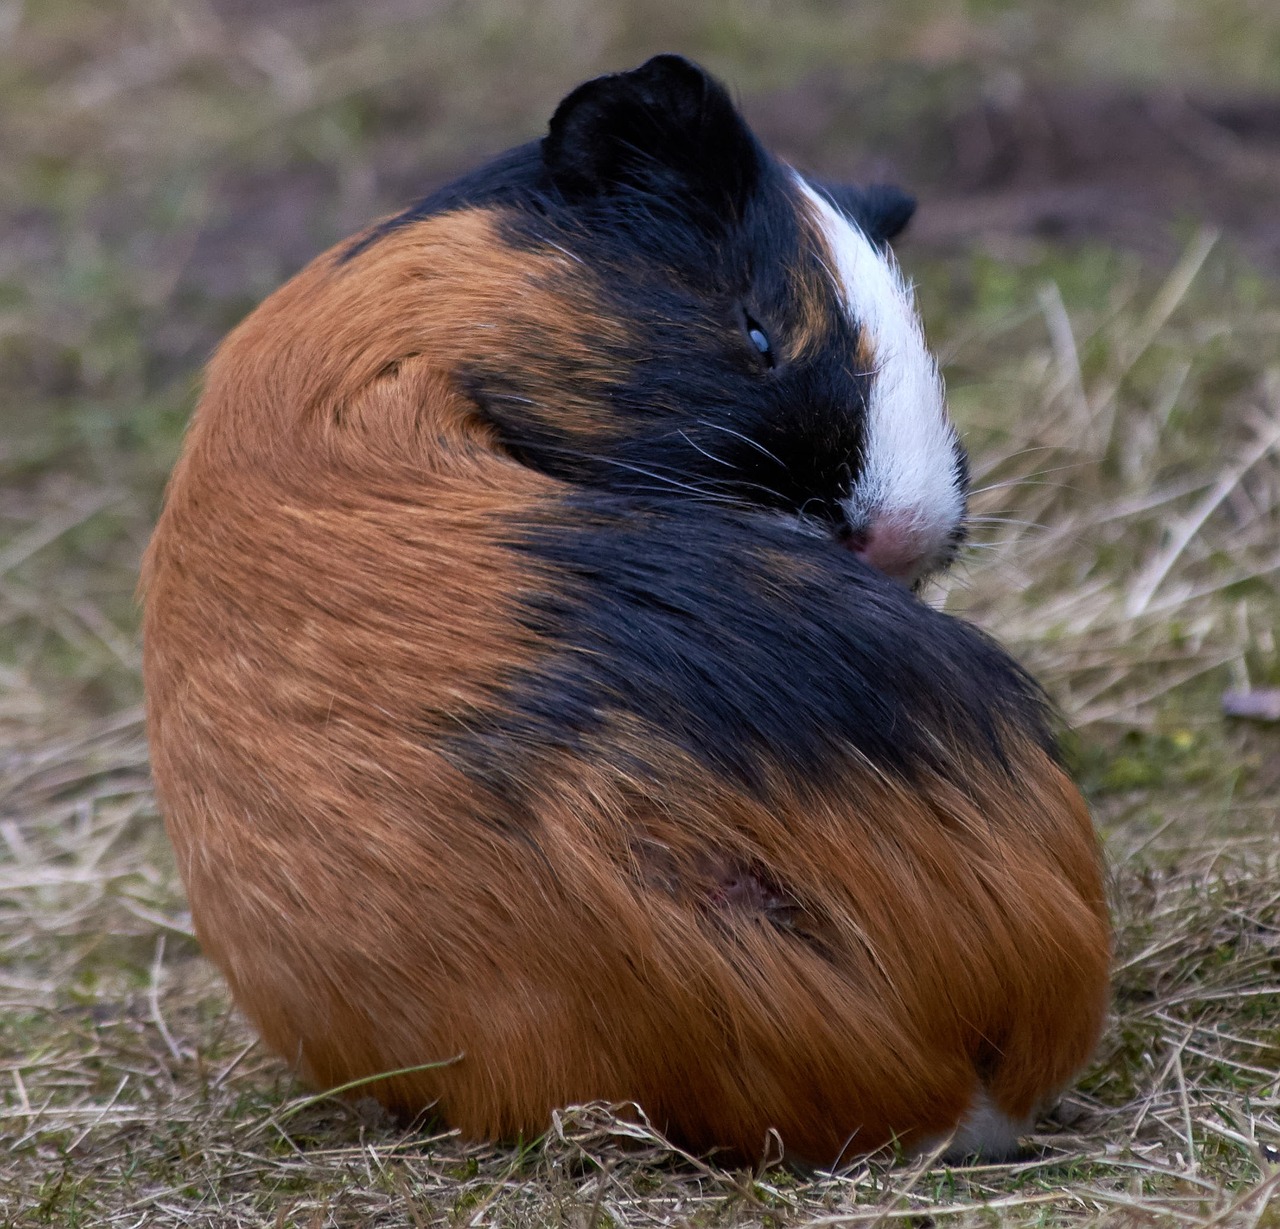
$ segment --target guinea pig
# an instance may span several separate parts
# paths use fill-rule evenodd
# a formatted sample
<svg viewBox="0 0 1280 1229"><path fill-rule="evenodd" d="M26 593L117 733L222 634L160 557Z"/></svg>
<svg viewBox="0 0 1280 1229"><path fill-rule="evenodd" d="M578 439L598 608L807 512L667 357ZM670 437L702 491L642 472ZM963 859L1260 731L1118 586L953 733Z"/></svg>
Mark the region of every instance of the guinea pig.
<svg viewBox="0 0 1280 1229"><path fill-rule="evenodd" d="M1098 845L1084 801L1063 770L1043 692L989 637L923 602L912 587L952 559L963 539L968 470L913 303L887 247L914 207L897 189L840 187L803 176L765 152L720 85L688 60L668 55L579 86L557 108L544 138L518 147L318 258L235 328L214 357L143 568L145 671L155 782L201 944L268 1045L321 1088L357 1080L396 1113L432 1112L470 1138L537 1136L556 1108L585 1101L632 1102L683 1147L754 1159L777 1132L792 1159L818 1165L893 1143L1001 1157L1092 1053L1106 1010L1110 942Z"/></svg>

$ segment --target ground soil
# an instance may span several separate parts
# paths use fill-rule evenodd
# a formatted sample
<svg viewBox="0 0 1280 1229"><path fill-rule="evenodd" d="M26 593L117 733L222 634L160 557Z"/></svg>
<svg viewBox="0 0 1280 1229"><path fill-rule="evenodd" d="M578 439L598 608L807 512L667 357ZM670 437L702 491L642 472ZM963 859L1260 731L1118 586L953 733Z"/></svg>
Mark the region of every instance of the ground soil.
<svg viewBox="0 0 1280 1229"><path fill-rule="evenodd" d="M802 163L817 164L830 173L895 175L920 195L922 206L912 232L913 243L950 245L992 235L1009 234L1112 242L1163 260L1176 246L1169 233L1171 223L1193 221L1217 226L1261 267L1280 272L1280 94L1198 96L1182 92L1147 92L1104 83L1070 87L1031 84L1011 77L1007 87L911 127L896 147L876 151L826 148L822 143L843 119L870 111L875 102L830 81L814 80L778 96L755 100L751 113L766 140Z"/></svg>

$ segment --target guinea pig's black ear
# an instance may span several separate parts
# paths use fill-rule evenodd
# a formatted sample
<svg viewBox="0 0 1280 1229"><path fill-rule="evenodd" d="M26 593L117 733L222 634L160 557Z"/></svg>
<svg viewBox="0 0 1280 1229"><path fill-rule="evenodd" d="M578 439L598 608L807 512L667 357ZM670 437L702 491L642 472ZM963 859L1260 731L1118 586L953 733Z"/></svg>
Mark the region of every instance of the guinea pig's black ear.
<svg viewBox="0 0 1280 1229"><path fill-rule="evenodd" d="M916 212L916 200L897 186L886 184L874 184L864 187L858 187L820 183L819 187L837 207L856 223L866 236L874 243L882 244L890 242L900 235Z"/></svg>
<svg viewBox="0 0 1280 1229"><path fill-rule="evenodd" d="M654 57L636 69L592 79L572 91L557 108L542 146L544 164L552 181L570 201L637 189L665 196L692 197L718 214L727 208L736 212L753 189L760 169L760 148L722 86L697 65L679 55L667 54Z"/></svg>
<svg viewBox="0 0 1280 1229"><path fill-rule="evenodd" d="M875 184L862 189L862 208L859 222L868 237L877 242L888 242L898 237L909 223L916 210L916 199L895 186L886 184Z"/></svg>

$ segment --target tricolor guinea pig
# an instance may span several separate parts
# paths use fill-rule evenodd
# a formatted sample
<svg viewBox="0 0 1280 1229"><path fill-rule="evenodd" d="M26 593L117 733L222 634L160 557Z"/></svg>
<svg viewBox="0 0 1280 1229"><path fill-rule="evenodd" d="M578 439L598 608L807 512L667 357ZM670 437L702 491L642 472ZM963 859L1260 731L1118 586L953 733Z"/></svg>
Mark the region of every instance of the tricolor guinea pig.
<svg viewBox="0 0 1280 1229"><path fill-rule="evenodd" d="M592 1100L634 1103L683 1146L757 1158L775 1130L792 1158L819 1165L895 1142L1001 1156L1092 1052L1107 1003L1109 936L1097 843L1084 802L1060 766L1042 692L988 637L920 601L912 586L951 559L964 536L967 468L912 302L886 247L913 208L896 189L836 187L801 175L763 150L720 85L684 58L662 56L569 93L542 139L517 148L318 258L234 330L215 356L145 564L145 669L155 780L201 944L266 1042L320 1087L382 1075L362 1087L398 1112L434 1111L469 1137L536 1136L557 1107Z"/></svg>

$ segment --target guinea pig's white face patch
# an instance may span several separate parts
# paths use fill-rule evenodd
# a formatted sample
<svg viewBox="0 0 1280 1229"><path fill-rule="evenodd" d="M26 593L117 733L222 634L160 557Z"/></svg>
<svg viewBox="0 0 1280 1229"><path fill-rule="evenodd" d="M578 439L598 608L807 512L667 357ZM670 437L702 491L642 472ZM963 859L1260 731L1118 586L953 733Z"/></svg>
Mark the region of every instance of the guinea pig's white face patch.
<svg viewBox="0 0 1280 1229"><path fill-rule="evenodd" d="M957 436L946 410L941 377L925 342L913 298L890 255L877 249L850 220L798 175L797 182L812 212L840 298L863 339L861 349L871 368L863 466L844 508L856 533L880 540L880 557L871 560L908 580L944 555L965 515L965 495Z"/></svg>

